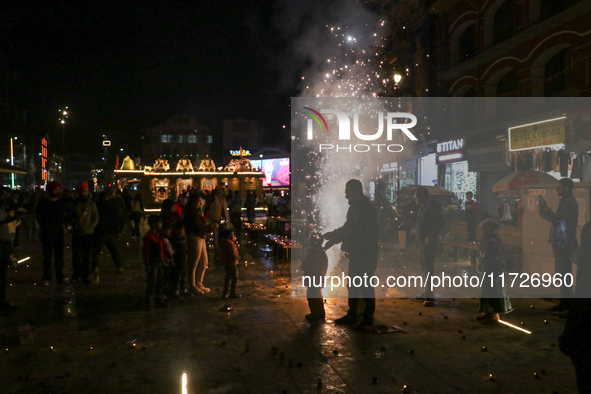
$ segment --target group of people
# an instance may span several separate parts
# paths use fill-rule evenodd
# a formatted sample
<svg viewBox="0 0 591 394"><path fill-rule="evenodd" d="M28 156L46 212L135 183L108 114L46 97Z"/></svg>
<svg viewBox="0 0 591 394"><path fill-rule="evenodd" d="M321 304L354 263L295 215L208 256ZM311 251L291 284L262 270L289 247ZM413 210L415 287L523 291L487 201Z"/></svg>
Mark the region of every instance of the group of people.
<svg viewBox="0 0 591 394"><path fill-rule="evenodd" d="M123 271L123 264L115 239L121 233L124 220L124 213L119 213L118 207L119 199L123 200L121 192L101 192L96 203L90 198L90 193L87 183L83 182L76 187L76 198L68 191L62 192L60 182L54 181L48 184L45 193L38 190L31 194L23 192L11 192L2 186L0 195L0 310L10 310L14 307L6 302L6 277L8 265L13 264L13 252L24 240L33 241L38 237L42 244L43 270L42 284L48 286L54 275L59 286L69 281L64 274L64 254L66 234L71 234L72 250L72 263L73 273L70 281L89 285L91 270L98 275L99 257L102 249L105 244L111 253L118 273Z"/></svg>
<svg viewBox="0 0 591 394"><path fill-rule="evenodd" d="M221 298L238 298L236 291L237 279L237 267L240 257L235 233L240 234L243 199L239 191L234 191L228 201L222 187L217 187L210 195L194 189L180 195L178 201L167 200L163 202L160 215L152 215L148 217L149 230L143 238L142 255L147 277L147 283L144 304L146 309L151 309L153 301L157 307L167 307L167 299L177 299L210 292L210 288L204 286L204 277L209 264L207 240L213 235L215 255L219 259L225 270L224 290ZM223 224L233 222L233 227Z"/></svg>
<svg viewBox="0 0 591 394"><path fill-rule="evenodd" d="M579 392L591 392L591 342L587 334L591 321L591 220L582 229L580 246L576 236L579 213L579 206L573 194L574 182L567 177L557 181L557 193L560 198L558 209L554 212L542 198L538 203L539 215L550 224L549 242L553 249L555 260L555 272L563 275L572 273L573 258L578 267L575 291L563 283L560 289L560 302L553 306L549 311L565 314L566 320L564 331L559 339L560 349L571 358L576 371ZM373 276L377 267L378 257L378 236L377 210L368 198L363 194L361 182L352 178L345 185L345 195L350 205L345 223L342 227L322 235L313 233L310 242L310 248L301 267L304 275L317 278L311 281L307 293L310 312L305 319L312 321L324 321L325 314L322 296L322 278L327 275L328 261L325 251L336 244L342 243L341 249L349 259L348 277ZM441 206L437 201L429 199L428 189L419 186L413 194L417 209L411 217L407 212L397 211L398 215L414 225L418 255L425 275L434 272L434 264L444 223ZM508 268L501 238L497 235L502 223L488 217L478 224L483 234L479 241L483 270L496 278ZM361 331L372 325L375 308L375 289L371 286L356 286L348 281L349 309L346 315L335 320L335 324L353 325L353 329ZM513 310L507 291L499 279L493 283L482 287L479 302L480 315L476 320L491 324L498 322L500 313L507 313ZM475 241L478 206L472 199L473 195L469 192L466 203L466 217L471 241ZM434 306L434 295L429 289L421 295L425 306ZM360 299L365 301L365 310L360 322L358 310Z"/></svg>
<svg viewBox="0 0 591 394"><path fill-rule="evenodd" d="M239 256L235 234L240 235L242 210L244 200L238 191L232 193L228 200L221 186L209 193L202 192L195 189L182 193L176 202L167 198L162 204L160 214L148 217L149 230L142 238L140 229L142 221L146 216L141 194L132 195L128 190L108 189L99 193L92 198L87 183L80 183L75 190L75 196L68 190L62 191L60 182L54 181L48 183L45 191L36 190L33 194L14 192L2 187L0 191L0 310L13 310L13 306L6 301L6 278L8 266L13 265L13 253L16 246L26 238L33 242L38 237L42 244L43 264L42 284L48 286L54 277L58 285L77 282L89 286L94 278L98 283L99 259L104 245L110 252L117 272L123 272L123 263L117 240L121 237L126 227L132 238L142 242L142 254L147 274L146 307L150 308L154 298L157 306L165 306L165 300L206 293L211 290L202 284L208 265L207 240L211 236L214 241L216 258L220 259L226 270L224 297L236 297L237 267ZM71 233L72 257L72 276L68 279L64 272L64 254L66 238ZM219 226L223 223L228 223L223 231Z"/></svg>

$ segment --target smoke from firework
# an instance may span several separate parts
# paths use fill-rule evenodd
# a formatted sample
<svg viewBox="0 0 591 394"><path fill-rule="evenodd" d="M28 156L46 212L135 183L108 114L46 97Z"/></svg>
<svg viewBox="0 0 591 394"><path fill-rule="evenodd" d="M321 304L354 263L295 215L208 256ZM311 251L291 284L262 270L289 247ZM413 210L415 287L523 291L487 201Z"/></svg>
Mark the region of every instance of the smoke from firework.
<svg viewBox="0 0 591 394"><path fill-rule="evenodd" d="M284 27L292 34L298 37L292 47L291 66L303 70L299 77L301 90L299 97L321 97L342 98L378 97L384 93L387 85L392 83L392 76L386 75L380 58L387 43L387 23L359 1L341 1L322 6L318 2L293 2L286 5L285 10L290 17ZM385 159L373 154L331 153L329 154L309 154L306 169L316 169L316 174L308 174L309 178L315 181L310 187L313 214L315 231L325 232L341 226L346 219L347 203L344 197L345 182L352 178L360 179L366 189L369 184L370 172ZM341 258L341 253L336 247L329 251L330 271ZM292 154L307 143L298 137L293 141ZM369 119L373 130L377 125L377 119ZM296 163L295 170L305 171L300 164ZM295 114L301 113L301 108L291 108ZM292 135L304 136L292 129ZM390 159L393 154L385 153ZM293 69L286 65L288 71ZM329 114L328 121L332 119Z"/></svg>

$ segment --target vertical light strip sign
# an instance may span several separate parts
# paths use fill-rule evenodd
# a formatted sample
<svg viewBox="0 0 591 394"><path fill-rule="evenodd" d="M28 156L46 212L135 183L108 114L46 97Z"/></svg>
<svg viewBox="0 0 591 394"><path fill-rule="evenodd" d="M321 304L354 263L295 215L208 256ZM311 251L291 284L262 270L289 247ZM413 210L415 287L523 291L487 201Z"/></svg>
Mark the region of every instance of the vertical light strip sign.
<svg viewBox="0 0 591 394"><path fill-rule="evenodd" d="M46 138L43 138L41 144L41 164L42 180L46 186L48 179L47 167L48 149L48 142Z"/></svg>
<svg viewBox="0 0 591 394"><path fill-rule="evenodd" d="M556 118L510 127L508 129L509 147L509 151L516 151L527 150L562 144L565 144L565 122L566 116L562 116Z"/></svg>
<svg viewBox="0 0 591 394"><path fill-rule="evenodd" d="M14 140L11 136L11 166L14 166ZM15 175L13 171L11 174L11 187L14 191L15 185Z"/></svg>

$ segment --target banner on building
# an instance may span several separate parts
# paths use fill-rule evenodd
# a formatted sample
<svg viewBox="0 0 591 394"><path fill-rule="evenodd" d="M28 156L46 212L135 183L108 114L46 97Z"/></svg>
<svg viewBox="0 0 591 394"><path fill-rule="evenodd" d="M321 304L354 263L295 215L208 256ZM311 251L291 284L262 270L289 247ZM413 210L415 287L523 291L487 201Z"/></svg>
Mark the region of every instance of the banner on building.
<svg viewBox="0 0 591 394"><path fill-rule="evenodd" d="M503 171L510 167L511 164L509 156L506 142L500 141L491 143L477 145L473 147L468 148L467 154L469 170L471 172L496 171Z"/></svg>
<svg viewBox="0 0 591 394"><path fill-rule="evenodd" d="M565 115L557 118L511 127L508 129L509 143L509 151L515 151L526 150L540 148L565 143Z"/></svg>
<svg viewBox="0 0 591 394"><path fill-rule="evenodd" d="M572 152L591 151L591 107L587 107L575 111L567 112L565 124L566 131L565 138L565 147L567 151Z"/></svg>

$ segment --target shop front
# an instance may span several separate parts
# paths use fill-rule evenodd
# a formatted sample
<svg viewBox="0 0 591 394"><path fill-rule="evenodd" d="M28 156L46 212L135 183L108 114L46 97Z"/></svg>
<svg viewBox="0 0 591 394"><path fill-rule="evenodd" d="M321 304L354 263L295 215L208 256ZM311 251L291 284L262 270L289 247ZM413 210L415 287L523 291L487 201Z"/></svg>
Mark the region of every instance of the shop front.
<svg viewBox="0 0 591 394"><path fill-rule="evenodd" d="M477 173L469 171L467 150L466 145L466 140L463 136L452 139L443 141L436 143L436 163L438 167L438 186L442 187L456 194L459 200L464 201L466 192L470 191L475 192L477 188Z"/></svg>
<svg viewBox="0 0 591 394"><path fill-rule="evenodd" d="M488 142L470 146L467 151L468 163L468 171L478 175L478 188L475 192L475 198L482 210L494 215L500 203L505 199L512 197L519 197L518 192L514 191L507 193L490 193L491 188L502 179L511 173L511 165L509 156L507 139L503 138Z"/></svg>

